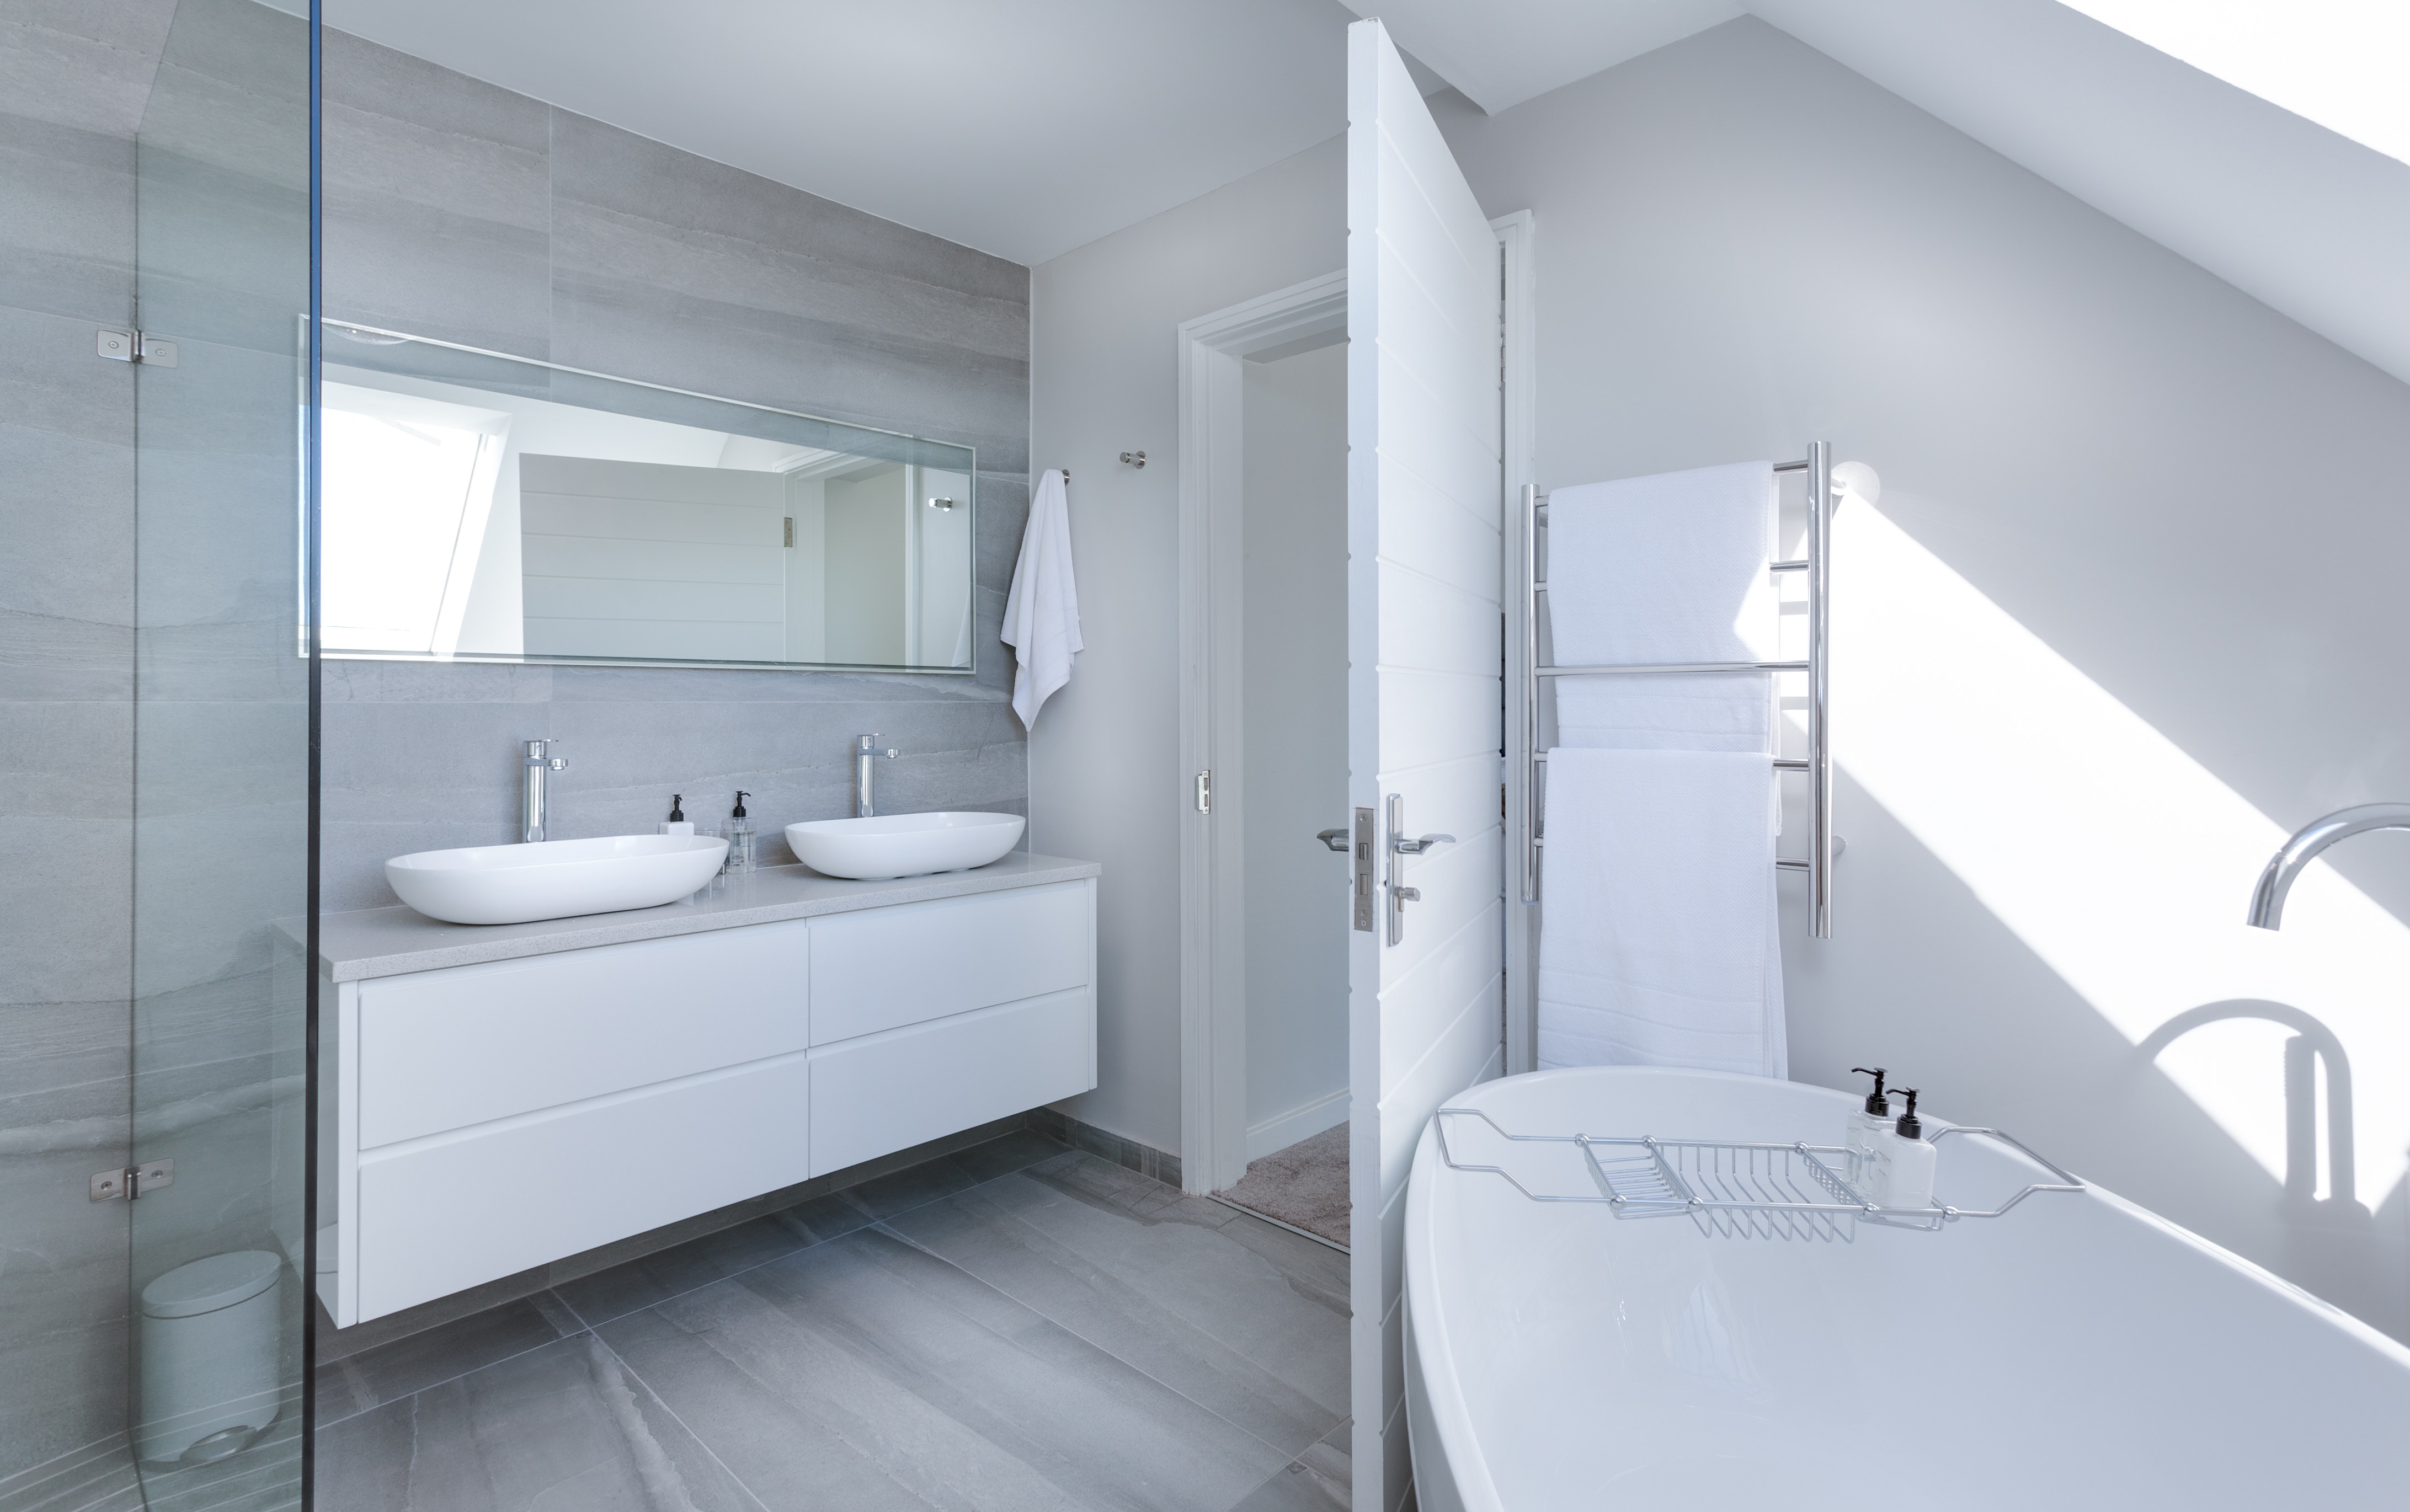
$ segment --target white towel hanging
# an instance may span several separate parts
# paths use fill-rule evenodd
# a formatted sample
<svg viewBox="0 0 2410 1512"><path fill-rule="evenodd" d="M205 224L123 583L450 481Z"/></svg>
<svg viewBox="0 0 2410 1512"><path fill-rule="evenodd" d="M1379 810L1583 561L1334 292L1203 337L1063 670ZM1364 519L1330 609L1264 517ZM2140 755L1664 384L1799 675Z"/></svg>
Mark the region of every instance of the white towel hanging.
<svg viewBox="0 0 2410 1512"><path fill-rule="evenodd" d="M1007 603L1001 639L1016 649L1017 667L1011 704L1025 728L1032 728L1043 702L1068 682L1075 655L1083 649L1068 525L1067 472L1051 469L1039 475Z"/></svg>

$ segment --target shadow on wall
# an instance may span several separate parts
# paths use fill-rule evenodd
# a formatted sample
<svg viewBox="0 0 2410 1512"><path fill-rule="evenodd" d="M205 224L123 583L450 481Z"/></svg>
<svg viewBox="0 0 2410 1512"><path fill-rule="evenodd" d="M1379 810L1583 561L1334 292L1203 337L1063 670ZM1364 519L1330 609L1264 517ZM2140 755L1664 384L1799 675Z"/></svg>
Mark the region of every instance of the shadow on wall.
<svg viewBox="0 0 2410 1512"><path fill-rule="evenodd" d="M2305 876L2299 924L2277 935L2243 924L2251 881L2285 836L2278 825L2012 618L1877 509L1855 502L1836 519L1835 676L1837 758L1866 798L1847 815L1852 845L1920 850L1936 865L1854 867L1866 883L1895 894L1851 898L1849 920L1866 942L1799 965L1841 1022L1799 1026L1797 1074L1836 1084L1877 1045L1907 1079L1957 1076L1964 1093L1934 1105L2019 1129L2083 1173L2217 1240L2397 1336L2410 1335L2401 1189L2410 1158L2410 928L2330 869ZM1933 1010L1922 1022L1874 1023L1859 1003L1899 996L1899 972L1927 977ZM1889 968L1888 993L1851 993L1853 973L1871 984ZM2359 1192L2388 1194L2373 1219Z"/></svg>

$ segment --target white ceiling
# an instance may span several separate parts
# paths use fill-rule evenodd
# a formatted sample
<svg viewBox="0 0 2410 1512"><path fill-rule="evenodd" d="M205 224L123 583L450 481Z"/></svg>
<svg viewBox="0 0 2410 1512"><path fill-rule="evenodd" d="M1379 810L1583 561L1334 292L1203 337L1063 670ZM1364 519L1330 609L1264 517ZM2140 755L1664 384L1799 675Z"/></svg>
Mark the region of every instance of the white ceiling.
<svg viewBox="0 0 2410 1512"><path fill-rule="evenodd" d="M1616 65L1745 14L1743 6L1729 0L1344 0L1357 14L1382 19L1395 39L1486 111L1493 114Z"/></svg>
<svg viewBox="0 0 2410 1512"><path fill-rule="evenodd" d="M1754 13L2405 381L2410 375L2410 168L2189 65L2051 0L327 0L328 24L696 153L1027 265L1040 262L1275 162L1344 129L1344 29L1357 12L1379 13L1400 44L1430 65L1426 92L1445 80L1495 112L1739 15Z"/></svg>
<svg viewBox="0 0 2410 1512"><path fill-rule="evenodd" d="M1344 29L1356 17L1333 0L327 0L329 25L673 145L1024 264L1037 264L1300 151L1344 129Z"/></svg>

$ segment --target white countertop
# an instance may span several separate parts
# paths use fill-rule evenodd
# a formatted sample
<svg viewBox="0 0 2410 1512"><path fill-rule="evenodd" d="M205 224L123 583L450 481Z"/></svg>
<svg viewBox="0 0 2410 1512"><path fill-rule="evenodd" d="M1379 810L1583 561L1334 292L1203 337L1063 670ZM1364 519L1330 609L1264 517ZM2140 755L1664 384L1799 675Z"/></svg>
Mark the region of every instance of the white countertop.
<svg viewBox="0 0 2410 1512"><path fill-rule="evenodd" d="M851 880L826 877L801 865L766 868L727 881L690 899L649 909L502 925L461 925L436 921L402 906L320 916L320 965L327 979L341 982L881 907L1098 877L1100 864L1015 851L992 865L965 871L880 880ZM279 922L286 935L300 938L299 920Z"/></svg>

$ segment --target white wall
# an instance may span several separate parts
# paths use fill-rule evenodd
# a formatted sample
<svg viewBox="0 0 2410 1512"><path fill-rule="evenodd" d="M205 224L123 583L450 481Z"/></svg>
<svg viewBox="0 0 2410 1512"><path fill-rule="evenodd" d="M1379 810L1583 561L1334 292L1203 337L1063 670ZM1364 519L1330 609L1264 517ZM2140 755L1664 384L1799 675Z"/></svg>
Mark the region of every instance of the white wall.
<svg viewBox="0 0 2410 1512"><path fill-rule="evenodd" d="M2348 887L2298 894L2282 937L2240 926L2254 875L2281 831L2336 806L2410 795L2401 574L2410 556L2410 389L1777 31L1744 19L1488 119L1443 95L1441 119L1488 211L1537 213L1538 445L1542 487L1798 452L1818 436L1881 472L1880 516L1841 520L1836 732L1842 758L1836 939L1804 940L1795 879L1784 882L1793 1076L1840 1086L1852 1064L1887 1064L1946 1118L2000 1124L2101 1183L2262 1262L2398 1334L2410 1332L2400 1176L2410 1124L2410 836L2369 836L2332 853ZM2156 1057L2139 1046L2181 1011L2233 998L2279 1002L2334 1031L2358 1079L2359 1196L2376 1220L2285 1204L2281 1028L2242 1022L2196 1030Z"/></svg>
<svg viewBox="0 0 2410 1512"><path fill-rule="evenodd" d="M1337 138L1032 269L1032 466L1069 468L1071 525L1085 644L1069 685L1048 701L1030 740L1030 849L1097 860L1105 866L1099 895L1099 1088L1065 1106L1074 1115L1164 1151L1179 1151L1179 818L1188 778L1178 759L1178 597L1175 331L1181 322L1343 268L1345 258L1343 141ZM1119 453L1140 449L1149 457L1142 472L1117 462Z"/></svg>
<svg viewBox="0 0 2410 1512"><path fill-rule="evenodd" d="M1248 1154L1259 1157L1345 1119L1348 1083L1347 921L1352 891L1350 862L1313 838L1322 829L1347 826L1346 347L1343 342L1270 362L1245 363L1243 403L1243 621L1241 737L1247 775L1243 844Z"/></svg>

